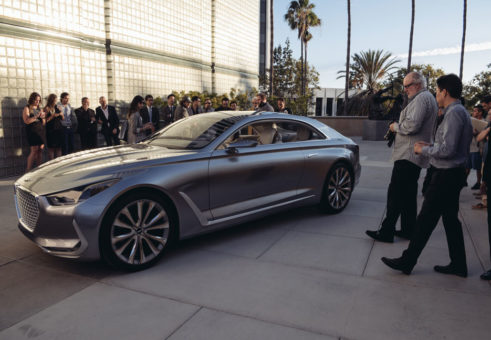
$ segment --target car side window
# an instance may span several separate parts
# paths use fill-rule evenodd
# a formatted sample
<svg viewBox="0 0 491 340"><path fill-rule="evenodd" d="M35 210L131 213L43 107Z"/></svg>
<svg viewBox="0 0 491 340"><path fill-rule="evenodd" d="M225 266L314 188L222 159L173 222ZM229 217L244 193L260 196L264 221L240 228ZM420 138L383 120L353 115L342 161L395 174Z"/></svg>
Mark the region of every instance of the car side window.
<svg viewBox="0 0 491 340"><path fill-rule="evenodd" d="M295 142L312 140L325 139L318 132L311 128L305 125L299 123L293 122L288 122L284 121L276 124L280 140L284 143L289 142Z"/></svg>

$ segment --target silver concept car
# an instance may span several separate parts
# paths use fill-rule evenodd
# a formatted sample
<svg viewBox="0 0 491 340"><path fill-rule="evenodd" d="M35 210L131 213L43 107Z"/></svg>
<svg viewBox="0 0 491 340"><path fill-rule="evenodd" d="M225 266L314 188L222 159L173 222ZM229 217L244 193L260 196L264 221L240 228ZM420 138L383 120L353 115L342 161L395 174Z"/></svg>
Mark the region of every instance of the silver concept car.
<svg viewBox="0 0 491 340"><path fill-rule="evenodd" d="M61 257L85 259L103 259L113 265L127 269L141 269L155 263L173 240L186 238L250 220L296 206L318 204L327 212L338 213L346 207L360 175L359 150L355 142L314 119L286 114L262 112L215 112L192 116L178 121L163 129L138 144L109 147L75 153L48 162L21 177L15 184L15 198L20 230L46 252Z"/></svg>

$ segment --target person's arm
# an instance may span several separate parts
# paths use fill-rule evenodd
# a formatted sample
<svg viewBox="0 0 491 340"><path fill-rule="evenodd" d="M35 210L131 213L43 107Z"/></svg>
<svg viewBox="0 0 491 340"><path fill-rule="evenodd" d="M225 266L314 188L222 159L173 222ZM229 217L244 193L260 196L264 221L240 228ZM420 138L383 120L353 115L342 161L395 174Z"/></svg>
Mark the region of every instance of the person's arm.
<svg viewBox="0 0 491 340"><path fill-rule="evenodd" d="M481 131L476 137L476 141L479 142L485 139L488 135L491 129L491 127L487 127L487 128Z"/></svg>
<svg viewBox="0 0 491 340"><path fill-rule="evenodd" d="M422 147L422 151L421 152L423 155L430 156L441 159L446 159L450 158L454 155L458 148L458 138L455 137L461 134L464 123L461 117L455 112L450 111L445 114L447 115L446 119L442 122L443 136L442 140L438 143L436 142L432 145Z"/></svg>
<svg viewBox="0 0 491 340"><path fill-rule="evenodd" d="M29 117L29 109L26 105L26 107L24 107L22 114L24 123L28 125L33 123L37 120L39 116Z"/></svg>

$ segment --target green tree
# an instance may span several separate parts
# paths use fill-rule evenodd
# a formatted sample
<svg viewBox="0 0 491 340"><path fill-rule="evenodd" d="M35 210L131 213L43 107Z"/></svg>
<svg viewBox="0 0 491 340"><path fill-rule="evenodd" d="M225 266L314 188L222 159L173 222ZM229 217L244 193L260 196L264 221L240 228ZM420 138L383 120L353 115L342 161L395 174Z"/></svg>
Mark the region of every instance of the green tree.
<svg viewBox="0 0 491 340"><path fill-rule="evenodd" d="M320 26L321 21L314 12L315 4L309 2L309 0L301 0L297 1L291 1L288 10L284 17L292 30L298 30L298 38L301 42L301 81L302 95L305 95L304 85L307 71L306 60L304 62L304 50L306 52L306 44L312 37L311 33L309 32L311 27Z"/></svg>
<svg viewBox="0 0 491 340"><path fill-rule="evenodd" d="M483 71L475 75L469 83L464 85L463 92L463 96L466 100L465 103L467 108L470 109L485 96L491 94L491 64L487 64L488 71Z"/></svg>
<svg viewBox="0 0 491 340"><path fill-rule="evenodd" d="M350 66L351 71L349 72L350 82L352 87L361 89L362 88L367 89L369 94L370 94L378 90L383 79L390 74L390 72L396 68L395 64L400 61L394 58L390 52L385 52L382 50L369 50L356 53L352 57L352 62ZM345 77L346 73L345 69L337 72L340 74L337 79Z"/></svg>

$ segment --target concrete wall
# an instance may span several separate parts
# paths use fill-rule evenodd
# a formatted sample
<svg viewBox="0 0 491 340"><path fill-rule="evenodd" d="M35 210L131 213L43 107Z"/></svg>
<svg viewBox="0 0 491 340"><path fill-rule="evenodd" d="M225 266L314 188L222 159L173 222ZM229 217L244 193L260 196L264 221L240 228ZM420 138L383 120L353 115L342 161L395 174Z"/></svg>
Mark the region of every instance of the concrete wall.
<svg viewBox="0 0 491 340"><path fill-rule="evenodd" d="M367 117L361 117L357 116L355 117L349 116L351 117L336 116L338 117L310 117L322 122L332 128L336 130L342 134L346 136L363 136L363 129L364 123L367 119Z"/></svg>

